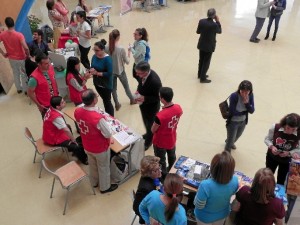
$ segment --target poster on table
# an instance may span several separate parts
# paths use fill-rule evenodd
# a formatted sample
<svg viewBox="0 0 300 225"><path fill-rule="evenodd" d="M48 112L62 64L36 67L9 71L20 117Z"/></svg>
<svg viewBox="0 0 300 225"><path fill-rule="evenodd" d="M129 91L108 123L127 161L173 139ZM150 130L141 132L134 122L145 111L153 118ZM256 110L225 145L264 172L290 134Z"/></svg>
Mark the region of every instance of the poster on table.
<svg viewBox="0 0 300 225"><path fill-rule="evenodd" d="M123 15L132 10L132 1L134 0L120 0L121 6L121 11L120 15Z"/></svg>
<svg viewBox="0 0 300 225"><path fill-rule="evenodd" d="M290 164L290 166L289 173L287 179L287 194L293 195L296 196L300 196L300 160L295 160L293 158Z"/></svg>

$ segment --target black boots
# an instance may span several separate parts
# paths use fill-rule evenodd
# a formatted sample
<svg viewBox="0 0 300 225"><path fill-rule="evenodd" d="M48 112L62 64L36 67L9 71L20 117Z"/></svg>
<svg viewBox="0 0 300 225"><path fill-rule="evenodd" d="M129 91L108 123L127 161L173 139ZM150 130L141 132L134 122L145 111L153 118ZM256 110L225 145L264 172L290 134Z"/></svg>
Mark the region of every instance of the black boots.
<svg viewBox="0 0 300 225"><path fill-rule="evenodd" d="M272 41L275 41L276 37L276 35L273 35Z"/></svg>
<svg viewBox="0 0 300 225"><path fill-rule="evenodd" d="M274 42L276 38L276 34L273 34L272 42L273 40ZM267 40L269 37L269 33L267 33L264 39Z"/></svg>
<svg viewBox="0 0 300 225"><path fill-rule="evenodd" d="M267 33L264 39L267 40L269 37L269 33Z"/></svg>

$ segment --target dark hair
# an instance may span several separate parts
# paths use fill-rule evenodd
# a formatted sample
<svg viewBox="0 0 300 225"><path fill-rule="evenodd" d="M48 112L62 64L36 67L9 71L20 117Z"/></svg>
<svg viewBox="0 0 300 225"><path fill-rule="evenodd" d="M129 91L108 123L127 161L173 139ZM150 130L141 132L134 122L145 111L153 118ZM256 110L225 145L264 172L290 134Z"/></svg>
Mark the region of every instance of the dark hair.
<svg viewBox="0 0 300 225"><path fill-rule="evenodd" d="M48 10L52 10L55 4L54 0L47 0L46 5L46 6Z"/></svg>
<svg viewBox="0 0 300 225"><path fill-rule="evenodd" d="M280 126L283 127L287 125L288 126L292 128L294 128L298 127L299 130L300 126L300 116L298 114L294 113L291 113L287 115L280 120Z"/></svg>
<svg viewBox="0 0 300 225"><path fill-rule="evenodd" d="M50 105L54 108L56 109L56 107L60 105L63 98L60 96L55 96L51 97L50 101Z"/></svg>
<svg viewBox="0 0 300 225"><path fill-rule="evenodd" d="M219 153L214 156L211 162L210 170L212 178L218 183L221 184L225 184L229 183L232 178L234 171L235 165L235 161L234 159L228 151L224 151L221 153Z"/></svg>
<svg viewBox="0 0 300 225"><path fill-rule="evenodd" d="M86 6L86 4L85 6L82 2L82 0L79 0L78 3L78 7L79 5L82 9L83 7L83 9L86 13L88 10Z"/></svg>
<svg viewBox="0 0 300 225"><path fill-rule="evenodd" d="M43 35L44 35L42 30L41 29L37 29L33 31L33 33L37 33L39 37L40 35L43 40Z"/></svg>
<svg viewBox="0 0 300 225"><path fill-rule="evenodd" d="M105 46L107 43L105 39L101 39L101 40L95 43L94 45L96 45L99 49L104 50L105 48Z"/></svg>
<svg viewBox="0 0 300 225"><path fill-rule="evenodd" d="M13 18L10 17L6 17L5 19L5 23L8 29L9 28L13 28L15 24Z"/></svg>
<svg viewBox="0 0 300 225"><path fill-rule="evenodd" d="M95 98L97 97L95 93L92 89L88 89L82 92L82 102L86 105L88 106L92 104Z"/></svg>
<svg viewBox="0 0 300 225"><path fill-rule="evenodd" d="M168 173L164 181L164 189L165 195L171 199L170 201L166 206L165 211L164 215L165 214L166 221L169 222L172 218L174 215L179 203L182 199L183 183L183 179L177 174L172 173Z"/></svg>
<svg viewBox="0 0 300 225"><path fill-rule="evenodd" d="M37 54L35 59L36 63L39 63L37 64L41 63L42 60L48 59L48 57L45 53L41 52Z"/></svg>
<svg viewBox="0 0 300 225"><path fill-rule="evenodd" d="M255 202L263 204L267 204L270 200L270 199L275 197L274 192L275 186L276 184L274 176L272 171L268 168L260 168L256 173L251 186L251 196Z"/></svg>
<svg viewBox="0 0 300 225"><path fill-rule="evenodd" d="M145 61L142 61L138 63L135 65L135 70L139 70L143 72L150 71L151 67L150 69L150 65L149 63Z"/></svg>
<svg viewBox="0 0 300 225"><path fill-rule="evenodd" d="M164 99L165 101L169 103L170 102L172 101L174 93L173 95L173 92L172 88L168 87L161 87L159 91L160 97Z"/></svg>
<svg viewBox="0 0 300 225"><path fill-rule="evenodd" d="M76 15L80 16L79 17L84 19L84 21L87 21L86 14L86 12L84 11L79 11L75 13L77 14Z"/></svg>
<svg viewBox="0 0 300 225"><path fill-rule="evenodd" d="M66 76L66 81L69 73L73 74L73 75L78 83L79 83L80 86L82 86L83 81L80 77L80 73L79 72L75 67L76 65L80 64L80 60L76 57L73 56L69 57L67 61Z"/></svg>
<svg viewBox="0 0 300 225"><path fill-rule="evenodd" d="M213 19L214 18L216 14L216 10L213 8L209 8L211 9L208 9L207 13L207 17Z"/></svg>
<svg viewBox="0 0 300 225"><path fill-rule="evenodd" d="M250 91L249 95L252 94L253 90L253 87L251 82L247 80L244 80L239 84L237 92L238 94L240 91L241 90L248 90Z"/></svg>
<svg viewBox="0 0 300 225"><path fill-rule="evenodd" d="M115 44L116 40L120 35L120 34L119 30L115 29L109 34L109 49L110 55L112 55L115 49Z"/></svg>
<svg viewBox="0 0 300 225"><path fill-rule="evenodd" d="M148 34L146 29L144 28L137 28L136 30L139 34L139 35L143 36L141 38L141 40L143 40L147 42L148 42Z"/></svg>

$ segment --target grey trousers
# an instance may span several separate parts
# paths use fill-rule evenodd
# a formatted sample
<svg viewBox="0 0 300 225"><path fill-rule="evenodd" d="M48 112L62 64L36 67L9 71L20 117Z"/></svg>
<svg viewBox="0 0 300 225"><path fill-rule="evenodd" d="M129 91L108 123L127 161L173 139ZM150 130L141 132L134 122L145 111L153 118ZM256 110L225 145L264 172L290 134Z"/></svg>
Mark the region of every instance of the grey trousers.
<svg viewBox="0 0 300 225"><path fill-rule="evenodd" d="M27 81L28 79L25 70L25 60L17 60L9 59L10 64L13 72L15 85L17 90L27 91Z"/></svg>
<svg viewBox="0 0 300 225"><path fill-rule="evenodd" d="M104 191L110 188L111 185L110 180L110 149L108 149L108 150L102 153L97 153L99 154L93 153L89 153L91 152L86 151L88 157L89 167L89 175L93 186L99 185L99 187L100 191Z"/></svg>
<svg viewBox="0 0 300 225"><path fill-rule="evenodd" d="M250 40L255 40L259 34L264 24L265 20L265 18L262 18L256 17L256 25L254 30L251 36Z"/></svg>
<svg viewBox="0 0 300 225"><path fill-rule="evenodd" d="M129 99L133 101L134 99L128 83L127 75L126 74L124 70L120 75L113 74L114 79L113 82L113 89L112 93L113 99L116 105L120 104L118 99L117 90L117 79L118 77L121 83L124 88L125 92Z"/></svg>
<svg viewBox="0 0 300 225"><path fill-rule="evenodd" d="M227 138L225 148L225 150L230 152L233 145L239 138L242 134L244 130L246 125L246 121L239 122L231 121L226 125L227 133Z"/></svg>

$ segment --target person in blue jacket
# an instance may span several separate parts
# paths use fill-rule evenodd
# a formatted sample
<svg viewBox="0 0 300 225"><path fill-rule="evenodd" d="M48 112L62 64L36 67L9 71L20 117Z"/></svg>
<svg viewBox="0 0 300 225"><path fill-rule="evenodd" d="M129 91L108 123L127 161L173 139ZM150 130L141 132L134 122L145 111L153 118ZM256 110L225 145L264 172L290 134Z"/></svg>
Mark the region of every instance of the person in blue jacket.
<svg viewBox="0 0 300 225"><path fill-rule="evenodd" d="M275 41L277 32L278 31L279 23L282 13L283 15L283 10L287 9L286 8L286 0L276 0L274 4L272 5L271 12L269 17L269 21L267 29L267 33L265 39L266 41L269 37L269 35L272 24L274 19L275 19L275 27L273 35L272 41Z"/></svg>
<svg viewBox="0 0 300 225"><path fill-rule="evenodd" d="M252 113L255 111L254 104L253 87L251 82L247 80L243 80L239 85L238 90L230 95L229 102L229 117L226 122L227 136L225 150L231 152L231 149L236 149L235 143L239 138L242 134L248 121L248 113Z"/></svg>

